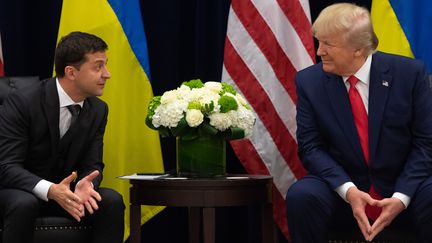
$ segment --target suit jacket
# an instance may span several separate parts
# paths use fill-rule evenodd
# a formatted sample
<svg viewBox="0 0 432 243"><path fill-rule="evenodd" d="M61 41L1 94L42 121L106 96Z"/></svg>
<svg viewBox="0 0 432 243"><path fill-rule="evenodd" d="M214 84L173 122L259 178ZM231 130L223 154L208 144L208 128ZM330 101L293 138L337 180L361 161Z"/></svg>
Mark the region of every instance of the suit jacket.
<svg viewBox="0 0 432 243"><path fill-rule="evenodd" d="M353 181L360 190L368 191L372 181L380 195L388 198L395 192L400 192L412 197L421 183L432 174L432 94L430 84L427 78L424 64L419 61L399 56L377 52L372 57L369 92L368 120L369 124L369 150L370 156L369 169L365 162L350 106L347 89L341 77L336 75L324 72L321 63L310 67L300 72L296 76L297 93L298 97L297 112L297 134L299 155L306 169L312 174L321 177L334 189L346 182Z"/></svg>
<svg viewBox="0 0 432 243"><path fill-rule="evenodd" d="M60 141L59 134L59 101L55 78L51 78L13 93L5 100L0 110L0 188L16 188L31 192L34 187L41 179L45 179L57 183L75 171L79 172L77 181L95 170L100 170L100 176L92 182L97 189L102 179L102 172L104 165L102 161L103 137L107 119L108 109L106 103L95 97L87 98L76 122L68 131Z"/></svg>

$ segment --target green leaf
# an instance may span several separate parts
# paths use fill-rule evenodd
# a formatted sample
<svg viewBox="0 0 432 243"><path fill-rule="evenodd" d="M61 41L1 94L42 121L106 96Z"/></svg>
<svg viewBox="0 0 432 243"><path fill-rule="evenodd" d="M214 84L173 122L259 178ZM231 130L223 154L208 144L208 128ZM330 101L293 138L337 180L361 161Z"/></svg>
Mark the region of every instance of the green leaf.
<svg viewBox="0 0 432 243"><path fill-rule="evenodd" d="M173 136L169 128L165 127L162 127L162 126L158 128L159 134L163 137L169 137Z"/></svg>
<svg viewBox="0 0 432 243"><path fill-rule="evenodd" d="M181 139L185 141L188 141L196 139L199 135L197 129L190 129L190 131L182 135L181 134Z"/></svg>
<svg viewBox="0 0 432 243"><path fill-rule="evenodd" d="M227 140L230 140L241 139L245 137L245 133L244 129L236 127L232 127L234 128L230 128L225 131L224 130L224 135Z"/></svg>
<svg viewBox="0 0 432 243"><path fill-rule="evenodd" d="M185 132L186 129L187 131L188 126L187 122L184 116L179 122L177 126L178 127L175 127L171 128L171 133L172 131L173 136L182 136Z"/></svg>
<svg viewBox="0 0 432 243"><path fill-rule="evenodd" d="M155 130L159 130L159 129L155 127L152 123L152 121L148 115L145 120L146 125L151 129Z"/></svg>
<svg viewBox="0 0 432 243"><path fill-rule="evenodd" d="M204 116L208 117L208 115L212 113L214 109L214 103L212 100L209 104L205 104L205 105L201 107L201 111L204 115Z"/></svg>
<svg viewBox="0 0 432 243"><path fill-rule="evenodd" d="M212 126L206 121L205 121L200 125L199 129L200 127L200 132L203 133L211 135L216 135L218 132L218 130Z"/></svg>

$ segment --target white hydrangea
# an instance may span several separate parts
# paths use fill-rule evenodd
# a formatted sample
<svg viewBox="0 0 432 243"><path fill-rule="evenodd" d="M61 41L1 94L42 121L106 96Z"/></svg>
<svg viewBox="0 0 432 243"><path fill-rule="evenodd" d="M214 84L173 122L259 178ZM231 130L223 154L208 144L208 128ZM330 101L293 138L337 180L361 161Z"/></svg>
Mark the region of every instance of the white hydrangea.
<svg viewBox="0 0 432 243"><path fill-rule="evenodd" d="M192 127L196 127L200 125L202 123L204 119L204 115L203 114L200 110L192 109L186 111L186 120L189 126Z"/></svg>
<svg viewBox="0 0 432 243"><path fill-rule="evenodd" d="M213 100L213 104L216 106L218 103L219 98L220 98L219 94L207 89L208 88L201 88L200 91L201 97L200 95L200 100L199 100L202 105L206 104L210 104Z"/></svg>
<svg viewBox="0 0 432 243"><path fill-rule="evenodd" d="M237 111L234 112L237 113L233 116L235 119L233 123L234 126L241 128L245 131L245 137L249 137L252 135L253 127L253 126L255 122L255 116L253 112L242 105L240 105Z"/></svg>
<svg viewBox="0 0 432 243"><path fill-rule="evenodd" d="M231 127L233 124L232 113L234 113L234 111L230 111L226 113L213 113L209 115L210 122L210 126L211 125L220 131L224 131Z"/></svg>
<svg viewBox="0 0 432 243"><path fill-rule="evenodd" d="M177 100L177 102L173 102L163 105L161 101L161 105L157 108L156 107L155 113L153 116L152 120L152 124L157 128L160 126L169 127L175 127L177 126L179 121L183 118L185 112L188 106L188 102L187 102L183 100Z"/></svg>

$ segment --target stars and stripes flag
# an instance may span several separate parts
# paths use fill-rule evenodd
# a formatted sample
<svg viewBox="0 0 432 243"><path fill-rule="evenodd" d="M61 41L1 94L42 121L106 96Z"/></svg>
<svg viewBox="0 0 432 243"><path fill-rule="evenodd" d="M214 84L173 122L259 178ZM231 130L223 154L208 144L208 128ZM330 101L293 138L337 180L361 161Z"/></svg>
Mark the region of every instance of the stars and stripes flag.
<svg viewBox="0 0 432 243"><path fill-rule="evenodd" d="M311 20L308 0L232 0L229 16L225 47L222 80L235 86L240 93L248 100L256 114L257 118L253 136L248 139L231 141L231 144L238 158L249 174L261 174L273 176L273 211L275 221L287 239L289 239L285 206L285 198L288 188L298 179L304 176L306 172L297 156L296 125L296 95L294 77L296 72L315 63L314 45L311 30Z"/></svg>
<svg viewBox="0 0 432 243"><path fill-rule="evenodd" d="M4 76L4 64L2 50L2 45L1 36L1 32L0 35L0 77L3 76Z"/></svg>

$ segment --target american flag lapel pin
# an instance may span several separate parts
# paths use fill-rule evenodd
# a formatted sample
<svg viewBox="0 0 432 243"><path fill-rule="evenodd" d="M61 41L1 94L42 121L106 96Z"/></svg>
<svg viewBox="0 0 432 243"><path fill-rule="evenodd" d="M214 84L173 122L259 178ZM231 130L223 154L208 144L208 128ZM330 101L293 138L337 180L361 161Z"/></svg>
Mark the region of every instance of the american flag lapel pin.
<svg viewBox="0 0 432 243"><path fill-rule="evenodd" d="M382 80L382 85L388 87L389 85L388 81L384 80Z"/></svg>

